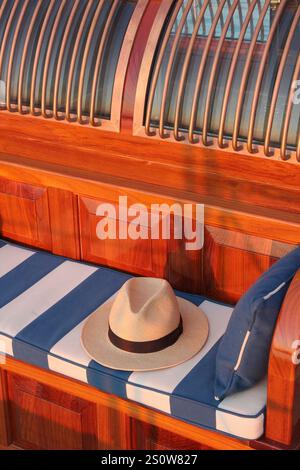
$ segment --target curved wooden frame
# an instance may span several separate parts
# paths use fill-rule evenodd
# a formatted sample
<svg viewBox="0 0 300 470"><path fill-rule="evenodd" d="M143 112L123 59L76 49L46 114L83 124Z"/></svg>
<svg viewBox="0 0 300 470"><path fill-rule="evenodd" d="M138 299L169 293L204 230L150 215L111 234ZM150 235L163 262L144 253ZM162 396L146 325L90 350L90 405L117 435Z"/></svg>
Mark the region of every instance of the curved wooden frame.
<svg viewBox="0 0 300 470"><path fill-rule="evenodd" d="M300 435L300 269L295 276L286 295L276 326L271 348L269 359L268 384L267 420L266 429L266 438L278 442L287 446L291 446L296 440L299 441Z"/></svg>

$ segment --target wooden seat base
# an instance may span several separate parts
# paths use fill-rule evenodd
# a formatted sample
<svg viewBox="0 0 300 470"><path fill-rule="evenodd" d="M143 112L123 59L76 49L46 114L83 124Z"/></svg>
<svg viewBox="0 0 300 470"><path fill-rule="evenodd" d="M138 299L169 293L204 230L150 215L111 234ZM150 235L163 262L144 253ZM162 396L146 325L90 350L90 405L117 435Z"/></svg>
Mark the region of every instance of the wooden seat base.
<svg viewBox="0 0 300 470"><path fill-rule="evenodd" d="M260 443L234 439L218 433L201 429L137 404L99 391L92 387L54 373L42 370L8 357L6 363L1 365L0 412L0 445L7 447L12 445L25 449L62 449L153 450L207 450L211 449L226 450L250 450L256 448Z"/></svg>

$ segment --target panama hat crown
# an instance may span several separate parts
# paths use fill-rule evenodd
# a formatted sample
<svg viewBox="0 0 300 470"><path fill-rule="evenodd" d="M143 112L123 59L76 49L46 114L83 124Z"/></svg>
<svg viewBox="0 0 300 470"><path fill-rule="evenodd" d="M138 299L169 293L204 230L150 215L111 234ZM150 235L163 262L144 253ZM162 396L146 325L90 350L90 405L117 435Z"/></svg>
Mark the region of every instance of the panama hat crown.
<svg viewBox="0 0 300 470"><path fill-rule="evenodd" d="M147 278L130 278L113 297L98 308L87 320L83 328L81 338L82 346L90 357L100 364L113 369L132 371L144 371L168 368L186 361L191 358L201 350L205 344L209 333L208 321L204 313L199 307L184 299L176 296L170 284L165 279Z"/></svg>
<svg viewBox="0 0 300 470"><path fill-rule="evenodd" d="M135 278L124 284L118 293L110 311L109 322L110 329L119 337L132 342L144 342L156 340L166 336L176 329L179 325L180 321L180 315L178 303L175 295L169 283L165 280L148 278L146 284L144 278Z"/></svg>

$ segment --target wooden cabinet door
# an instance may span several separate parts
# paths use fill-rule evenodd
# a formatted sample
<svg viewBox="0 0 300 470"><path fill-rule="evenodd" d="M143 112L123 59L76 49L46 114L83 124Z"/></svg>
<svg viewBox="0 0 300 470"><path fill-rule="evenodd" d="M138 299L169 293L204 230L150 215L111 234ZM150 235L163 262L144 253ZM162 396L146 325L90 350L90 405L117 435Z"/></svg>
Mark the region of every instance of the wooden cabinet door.
<svg viewBox="0 0 300 470"><path fill-rule="evenodd" d="M0 234L5 237L33 246L44 249L51 249L51 238L49 218L48 201L47 189L26 184L11 181L4 178L0 178Z"/></svg>
<svg viewBox="0 0 300 470"><path fill-rule="evenodd" d="M109 266L130 272L147 276L167 277L167 272L168 268L167 263L168 254L167 245L167 240L155 240L151 239L150 233L147 239L143 239L119 238L120 230L126 233L131 222L122 220L118 214L118 205L108 201L102 201L86 197L79 197L79 212L81 244L82 254L83 260ZM115 209L116 216L109 218L113 226L115 226L117 236L114 238L100 239L97 235L97 227L102 218L97 215L97 209L102 203L107 204L111 204ZM149 232L151 229L145 226L144 229Z"/></svg>
<svg viewBox="0 0 300 470"><path fill-rule="evenodd" d="M26 449L47 449L54 450L69 449L76 450L97 448L97 414L96 405L82 399L30 379L14 374L8 374L8 392L10 403L9 410L11 426L12 440L16 445Z"/></svg>
<svg viewBox="0 0 300 470"><path fill-rule="evenodd" d="M186 438L184 435L180 435L163 429L159 427L144 423L141 421L132 419L131 424L131 445L133 450L156 450L160 451L165 450L210 450L210 448L199 443Z"/></svg>

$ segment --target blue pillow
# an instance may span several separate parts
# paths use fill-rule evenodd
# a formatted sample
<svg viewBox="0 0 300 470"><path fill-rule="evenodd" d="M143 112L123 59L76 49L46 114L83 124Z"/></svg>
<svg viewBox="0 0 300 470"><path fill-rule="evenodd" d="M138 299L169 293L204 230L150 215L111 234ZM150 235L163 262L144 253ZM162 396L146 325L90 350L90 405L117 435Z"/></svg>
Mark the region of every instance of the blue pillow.
<svg viewBox="0 0 300 470"><path fill-rule="evenodd" d="M234 310L226 331L219 345L216 361L215 396L217 400L222 400L227 396L251 387L266 375L268 366L269 354L273 333L278 315L289 286L300 265L300 246L278 261L265 273L256 282L239 301Z"/></svg>

